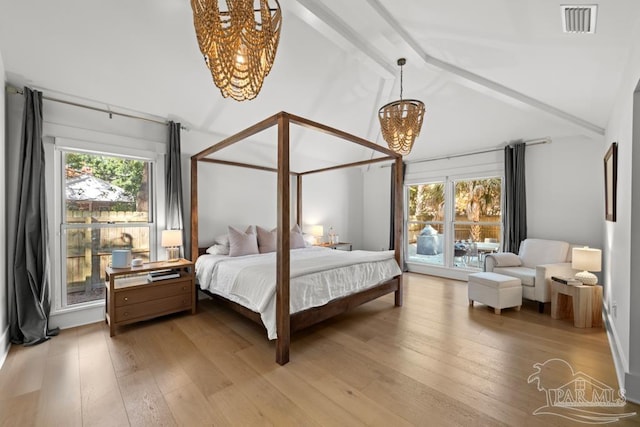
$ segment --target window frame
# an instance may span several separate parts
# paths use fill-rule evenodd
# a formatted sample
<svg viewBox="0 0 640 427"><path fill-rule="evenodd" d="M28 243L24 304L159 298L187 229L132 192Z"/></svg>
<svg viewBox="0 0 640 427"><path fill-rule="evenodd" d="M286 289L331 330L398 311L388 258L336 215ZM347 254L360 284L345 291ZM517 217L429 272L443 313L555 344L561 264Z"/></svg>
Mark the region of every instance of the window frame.
<svg viewBox="0 0 640 427"><path fill-rule="evenodd" d="M484 174L480 176L451 177L451 195L452 199L451 204L451 231L453 238L448 242L451 246L450 253L453 253L453 247L457 239L455 238L456 226L475 225L484 226L499 227L500 243L503 235L503 225L502 218L504 206L504 177L501 175L497 176L485 175ZM485 222L481 221L477 222L467 220L463 221L456 220L456 184L460 182L479 180L493 179L496 178L500 179L500 222ZM461 268L454 265L455 261L453 256L450 255L453 263L451 267L460 269ZM470 269L467 266L461 269Z"/></svg>
<svg viewBox="0 0 640 427"><path fill-rule="evenodd" d="M447 194L446 185L447 185L446 178L440 179L431 179L423 182L408 184L404 185L405 189L404 205L406 209L404 221L404 240L405 244L403 245L404 257L408 262L417 262L415 261L409 261L409 224L422 224L425 226L434 224L441 225L443 230L443 236L446 231L447 226L446 201ZM445 207L445 216L442 221L417 221L409 220L409 187L423 185L441 184L443 184ZM421 264L442 267L446 267L446 260L443 256L443 264L427 263L419 263ZM443 245L443 251L445 250Z"/></svg>
<svg viewBox="0 0 640 427"><path fill-rule="evenodd" d="M164 153L150 150L141 150L115 145L107 145L84 141L54 138L52 154L54 166L53 171L54 190L53 215L49 215L53 223L54 235L50 240L51 247L59 249L51 253L51 292L52 300L51 313L55 314L105 305L104 299L100 299L71 305L67 304L66 261L67 250L66 245L66 236L69 229L92 228L149 227L149 255L151 260L157 259L158 253L158 237L159 223L164 223L164 214L157 209L164 203L164 195L158 190L163 187L164 161ZM141 160L149 163L149 221L144 223L132 223L122 222L111 224L71 224L67 222L65 207L65 168L64 159L65 153L76 153L96 155L135 160Z"/></svg>
<svg viewBox="0 0 640 427"><path fill-rule="evenodd" d="M479 171L452 175L423 177L406 182L404 186L404 199L405 203L404 216L404 243L403 247L404 257L407 263L423 267L460 271L477 271L477 268L463 267L456 267L454 261L455 225L469 224L494 226L499 225L500 229L500 236L504 235L502 221L498 224L492 223L465 221L455 221L455 182L496 178L501 179L501 195L500 199L501 217L504 213L504 172L500 170ZM408 225L417 221L409 221L409 187L427 184L439 183L444 182L444 198L445 206L443 256L443 264L417 262L409 259L409 236Z"/></svg>

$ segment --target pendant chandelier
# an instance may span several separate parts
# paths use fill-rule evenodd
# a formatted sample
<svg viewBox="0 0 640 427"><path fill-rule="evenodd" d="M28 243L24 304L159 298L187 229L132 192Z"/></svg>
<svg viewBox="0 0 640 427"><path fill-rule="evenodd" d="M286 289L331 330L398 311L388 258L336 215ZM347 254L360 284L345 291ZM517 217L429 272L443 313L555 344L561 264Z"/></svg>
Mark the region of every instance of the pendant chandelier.
<svg viewBox="0 0 640 427"><path fill-rule="evenodd" d="M423 102L411 99L405 100L402 99L403 87L403 73L402 68L406 63L406 58L400 58L397 62L401 69L400 74L400 100L391 102L381 107L378 113L383 138L387 143L390 149L399 154L404 155L409 154L416 138L419 134L422 126L425 110L425 106Z"/></svg>
<svg viewBox="0 0 640 427"><path fill-rule="evenodd" d="M264 80L271 70L278 46L282 19L279 1L275 0L275 9L270 8L268 0L259 0L260 9L254 9L254 0L226 0L226 11L220 11L218 0L191 0L195 27L198 43L206 64L210 70L214 83L221 91L223 97L230 97L238 101L250 100L256 97L260 91Z"/></svg>

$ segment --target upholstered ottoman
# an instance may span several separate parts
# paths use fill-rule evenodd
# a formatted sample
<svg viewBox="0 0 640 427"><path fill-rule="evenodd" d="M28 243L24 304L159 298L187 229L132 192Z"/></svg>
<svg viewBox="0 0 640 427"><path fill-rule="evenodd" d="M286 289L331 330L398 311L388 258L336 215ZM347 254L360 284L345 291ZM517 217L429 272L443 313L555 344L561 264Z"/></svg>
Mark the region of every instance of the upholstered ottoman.
<svg viewBox="0 0 640 427"><path fill-rule="evenodd" d="M522 288L520 279L504 275L491 272L479 272L468 275L468 293L469 305L473 306L474 300L494 308L495 314L500 314L502 308L507 308L514 307L519 310L522 304Z"/></svg>

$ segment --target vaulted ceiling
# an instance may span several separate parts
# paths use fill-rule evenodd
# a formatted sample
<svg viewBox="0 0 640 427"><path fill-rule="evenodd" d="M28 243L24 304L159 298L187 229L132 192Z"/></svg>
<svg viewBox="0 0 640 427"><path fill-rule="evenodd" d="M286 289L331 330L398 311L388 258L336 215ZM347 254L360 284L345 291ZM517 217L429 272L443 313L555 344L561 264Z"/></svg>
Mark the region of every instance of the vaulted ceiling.
<svg viewBox="0 0 640 427"><path fill-rule="evenodd" d="M559 1L543 0L280 0L283 13L283 26L276 61L256 100L240 102L222 98L202 60L195 36L189 0L115 0L98 2L63 0L0 1L0 50L11 85L30 85L52 96L171 118L192 129L227 136L282 110L333 126L383 144L376 115L380 106L399 97L399 56L409 60L404 69L404 97L423 100L427 109L423 128L409 159L418 159L498 147L512 139L550 137L555 141L578 136L588 142L601 140L640 21L640 0L600 0L596 34L563 34ZM316 148L315 156L332 155Z"/></svg>

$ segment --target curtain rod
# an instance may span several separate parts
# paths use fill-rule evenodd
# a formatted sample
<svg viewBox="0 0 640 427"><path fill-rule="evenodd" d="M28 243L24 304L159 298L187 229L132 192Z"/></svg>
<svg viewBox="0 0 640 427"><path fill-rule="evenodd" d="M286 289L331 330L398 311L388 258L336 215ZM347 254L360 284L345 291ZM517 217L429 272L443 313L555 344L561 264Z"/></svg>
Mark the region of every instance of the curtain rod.
<svg viewBox="0 0 640 427"><path fill-rule="evenodd" d="M83 108L108 114L110 118L114 115L150 122L163 125L168 125L170 121L164 120L158 120L144 117L110 110L91 106L83 104L64 100L43 95L43 99L49 101L56 102L81 108ZM7 84L6 91L10 93L23 95L24 91L23 90ZM189 130L182 125L181 124L181 130Z"/></svg>
<svg viewBox="0 0 640 427"><path fill-rule="evenodd" d="M501 151L505 148L504 147L500 148L496 148L478 151L458 154L425 159L404 162L407 164L413 164L433 161L450 159L455 158L487 153ZM527 146L531 146L550 143L552 141L550 137L546 137L542 138L535 139L523 141Z"/></svg>

